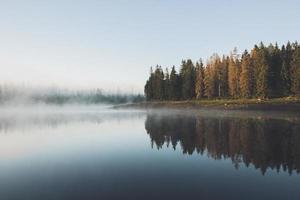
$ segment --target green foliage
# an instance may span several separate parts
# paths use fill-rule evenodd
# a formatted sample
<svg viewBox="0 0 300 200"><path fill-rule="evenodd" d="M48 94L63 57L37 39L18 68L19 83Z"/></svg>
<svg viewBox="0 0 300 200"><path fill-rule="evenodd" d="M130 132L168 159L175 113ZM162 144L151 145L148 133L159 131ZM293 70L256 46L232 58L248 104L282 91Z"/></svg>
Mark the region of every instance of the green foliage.
<svg viewBox="0 0 300 200"><path fill-rule="evenodd" d="M260 45L260 47L255 47L254 52L255 50L255 53L252 58L254 66L255 66L255 76L256 82L255 86L256 96L260 98L268 98L270 93L269 88L270 88L269 81L269 73L268 75L269 69L268 56L268 52L264 46L262 42Z"/></svg>
<svg viewBox="0 0 300 200"><path fill-rule="evenodd" d="M246 50L240 58L235 48L230 56L223 56L222 59L215 53L204 67L202 61L196 63L196 67L190 59L182 61L179 75L177 74L174 65L169 76L168 70L164 73L160 66L157 66L155 72L151 72L145 86L145 93L147 100L186 100L208 98L251 98L255 97L263 99L265 98L282 97L292 95L300 95L300 52L298 42L292 43L289 42L280 49L277 44L271 44L267 47L261 42L259 46L255 45L250 54Z"/></svg>
<svg viewBox="0 0 300 200"><path fill-rule="evenodd" d="M246 98L250 98L253 94L253 69L252 65L251 58L247 51L245 51L241 59L241 68L240 85L241 97Z"/></svg>
<svg viewBox="0 0 300 200"><path fill-rule="evenodd" d="M179 100L180 96L181 87L180 82L179 76L176 71L175 68L175 66L173 66L171 71L170 78L170 89L169 87L170 95L170 100Z"/></svg>
<svg viewBox="0 0 300 200"><path fill-rule="evenodd" d="M293 93L294 94L298 96L300 95L300 47L297 43L294 45L295 49L292 56L291 67L291 90Z"/></svg>
<svg viewBox="0 0 300 200"><path fill-rule="evenodd" d="M281 82L280 83L281 87L281 91L283 95L287 95L291 93L291 73L290 75L291 69L291 63L292 57L293 51L292 53L292 48L289 42L288 42L286 46L283 45L281 51L281 57L282 65L280 73L280 78Z"/></svg>
<svg viewBox="0 0 300 200"><path fill-rule="evenodd" d="M268 81L269 93L270 91L269 97L276 97L281 96L282 92L282 83L281 79L282 63L281 52L279 48L278 47L277 42L274 47L271 43L269 46L267 50L268 50L268 64L269 68L268 75Z"/></svg>
<svg viewBox="0 0 300 200"><path fill-rule="evenodd" d="M216 85L215 87L216 80L214 74L215 76L212 65L208 64L207 65L205 69L204 76L205 93L205 95L207 98L211 98L215 96L215 91Z"/></svg>
<svg viewBox="0 0 300 200"><path fill-rule="evenodd" d="M187 61L183 60L181 66L180 74L181 86L181 96L183 100L192 99L195 97L195 68L193 63L189 58Z"/></svg>
<svg viewBox="0 0 300 200"><path fill-rule="evenodd" d="M228 69L228 79L229 91L229 95L234 98L237 98L239 95L239 77L240 73L239 64L239 60L234 56L236 55L231 55L229 62Z"/></svg>
<svg viewBox="0 0 300 200"><path fill-rule="evenodd" d="M200 99L204 97L205 86L204 83L204 69L202 61L200 60L201 61L196 63L195 74L195 94L197 99Z"/></svg>

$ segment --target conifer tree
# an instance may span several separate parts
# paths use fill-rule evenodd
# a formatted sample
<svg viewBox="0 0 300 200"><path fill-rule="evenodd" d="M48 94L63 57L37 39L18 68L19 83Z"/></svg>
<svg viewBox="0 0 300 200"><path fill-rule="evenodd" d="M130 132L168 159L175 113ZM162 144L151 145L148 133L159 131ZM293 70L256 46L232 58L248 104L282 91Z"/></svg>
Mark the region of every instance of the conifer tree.
<svg viewBox="0 0 300 200"><path fill-rule="evenodd" d="M231 55L229 60L228 71L228 79L229 93L231 97L236 98L239 96L239 74L240 72L239 67L239 63L237 55L237 53L236 48Z"/></svg>
<svg viewBox="0 0 300 200"><path fill-rule="evenodd" d="M147 101L150 101L152 98L150 94L150 83L149 78L146 82L145 87L144 85L144 90L145 96Z"/></svg>
<svg viewBox="0 0 300 200"><path fill-rule="evenodd" d="M272 97L276 97L281 96L282 92L281 78L280 74L282 66L281 53L279 48L278 47L277 42L274 47L272 44L269 45L268 50L268 67L269 65L268 72L268 78L269 96Z"/></svg>
<svg viewBox="0 0 300 200"><path fill-rule="evenodd" d="M296 42L294 45L294 51L292 56L291 67L291 90L296 96L300 96L300 47Z"/></svg>
<svg viewBox="0 0 300 200"><path fill-rule="evenodd" d="M270 93L269 84L269 76L268 71L269 73L269 67L267 57L268 59L268 53L265 48L263 44L264 43L261 43L259 48L258 53L255 64L256 64L257 71L256 88L256 92L258 97L263 98L268 98Z"/></svg>
<svg viewBox="0 0 300 200"><path fill-rule="evenodd" d="M204 79L205 91L205 95L207 98L211 98L215 96L215 89L216 85L215 83L215 79L212 66L210 63L207 63L207 65L204 71Z"/></svg>
<svg viewBox="0 0 300 200"><path fill-rule="evenodd" d="M213 70L213 74L215 85L215 96L220 97L218 98L224 97L227 95L228 91L228 67L226 59L225 59L223 55L223 60L217 55L219 54L214 54L211 59L212 66Z"/></svg>
<svg viewBox="0 0 300 200"><path fill-rule="evenodd" d="M183 100L186 100L191 99L195 97L195 71L193 63L189 58L187 61L183 60L182 63L180 72L181 88L181 92L182 92L181 96Z"/></svg>
<svg viewBox="0 0 300 200"><path fill-rule="evenodd" d="M264 43L260 43L260 46L255 45L251 53L251 58L253 66L253 71L254 77L253 75L254 82L254 86L253 90L254 96L261 98L265 98L269 97L269 80L268 76L269 69L268 56L268 52L263 44Z"/></svg>
<svg viewBox="0 0 300 200"><path fill-rule="evenodd" d="M144 88L144 92L146 97L146 100L149 101L153 99L154 97L154 92L153 94L154 89L153 85L154 75L152 67L150 69L150 74L149 79L148 79Z"/></svg>
<svg viewBox="0 0 300 200"><path fill-rule="evenodd" d="M155 100L163 100L164 98L164 74L162 69L161 66L157 66L155 71L154 74L153 86L154 90L153 91L154 95L153 95Z"/></svg>
<svg viewBox="0 0 300 200"><path fill-rule="evenodd" d="M251 51L250 57L251 55L251 60L253 71L253 97L258 97L257 86L257 79L259 72L258 68L259 52L259 47L256 45L254 45L254 47Z"/></svg>
<svg viewBox="0 0 300 200"><path fill-rule="evenodd" d="M179 100L180 96L181 87L180 86L179 77L175 69L175 66L173 66L171 71L170 78L170 99L173 100Z"/></svg>
<svg viewBox="0 0 300 200"><path fill-rule="evenodd" d="M204 70L202 60L199 60L201 61L196 63L195 74L196 72L195 79L195 94L197 99L200 99L204 97Z"/></svg>
<svg viewBox="0 0 300 200"><path fill-rule="evenodd" d="M166 68L165 72L164 83L164 87L163 85L164 91L164 100L170 100L171 98L171 94L172 96L171 92L170 77L169 73L168 68Z"/></svg>
<svg viewBox="0 0 300 200"><path fill-rule="evenodd" d="M282 95L285 96L289 95L291 92L291 63L290 65L292 58L292 47L289 41L286 46L285 48L284 44L281 49L281 56L282 64L280 73L281 87Z"/></svg>
<svg viewBox="0 0 300 200"><path fill-rule="evenodd" d="M251 58L247 51L245 51L242 56L241 65L241 71L240 82L240 86L241 96L244 98L249 98L252 96L253 92L253 80L252 75L253 77L253 70L251 60Z"/></svg>
<svg viewBox="0 0 300 200"><path fill-rule="evenodd" d="M222 75L222 71L221 66L222 68L220 57L216 54L215 54L211 57L211 61L213 74L215 85L215 89L214 87L215 93L214 91L215 96L219 97L219 98L221 97L222 89L222 83L221 79Z"/></svg>
<svg viewBox="0 0 300 200"><path fill-rule="evenodd" d="M221 94L222 97L228 97L228 69L229 61L229 57L226 57L223 55L220 65L220 73L221 75L220 80L222 88L221 89L222 93Z"/></svg>

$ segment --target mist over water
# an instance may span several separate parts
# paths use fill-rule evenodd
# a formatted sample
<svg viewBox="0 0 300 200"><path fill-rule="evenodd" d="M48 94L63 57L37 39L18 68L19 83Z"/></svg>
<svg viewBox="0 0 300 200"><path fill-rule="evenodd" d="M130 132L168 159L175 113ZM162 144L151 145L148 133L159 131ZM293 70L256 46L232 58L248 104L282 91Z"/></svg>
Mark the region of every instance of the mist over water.
<svg viewBox="0 0 300 200"><path fill-rule="evenodd" d="M8 129L18 129L22 128L24 131L28 128L35 128L51 126L58 126L63 125L67 123L86 122L101 122L105 120L117 120L129 117L129 118L133 115L139 115L144 112L140 110L116 110L112 109L113 105L105 104L95 104L91 105L79 104L51 105L39 103L40 104L15 104L17 105L9 104L0 106L0 131L8 131Z"/></svg>
<svg viewBox="0 0 300 200"><path fill-rule="evenodd" d="M300 169L300 118L298 113L276 112L211 111L181 110L132 110L112 109L106 105L66 105L41 105L0 107L0 196L8 200L27 199L145 199L179 199L188 198L221 199L299 199Z"/></svg>
<svg viewBox="0 0 300 200"><path fill-rule="evenodd" d="M3 105L13 106L16 105L34 105L38 104L55 105L67 105L71 104L84 105L94 105L109 104L107 105L115 104L113 105L135 102L140 102L144 100L144 96L140 94L136 93L126 93L118 91L116 92L109 92L98 88L81 90L77 89L50 88L44 87L30 87L10 85L0 85L0 106Z"/></svg>

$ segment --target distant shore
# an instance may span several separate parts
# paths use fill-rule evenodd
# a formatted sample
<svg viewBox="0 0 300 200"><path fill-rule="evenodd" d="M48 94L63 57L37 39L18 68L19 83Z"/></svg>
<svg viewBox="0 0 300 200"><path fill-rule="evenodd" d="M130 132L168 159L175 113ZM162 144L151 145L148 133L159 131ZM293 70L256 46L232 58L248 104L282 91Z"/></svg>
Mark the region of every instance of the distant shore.
<svg viewBox="0 0 300 200"><path fill-rule="evenodd" d="M290 97L285 98L263 99L229 99L199 100L177 101L153 101L137 103L126 104L114 106L114 108L128 108L149 109L161 109L165 108L170 109L210 109L233 110L274 110L291 111L295 111L300 112L300 98Z"/></svg>

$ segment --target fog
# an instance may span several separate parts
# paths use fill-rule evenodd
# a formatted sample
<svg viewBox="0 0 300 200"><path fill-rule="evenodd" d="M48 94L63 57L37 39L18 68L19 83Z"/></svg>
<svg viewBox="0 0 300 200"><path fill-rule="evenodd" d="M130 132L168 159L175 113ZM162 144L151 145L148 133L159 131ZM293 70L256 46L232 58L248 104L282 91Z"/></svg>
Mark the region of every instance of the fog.
<svg viewBox="0 0 300 200"><path fill-rule="evenodd" d="M72 104L121 104L133 102L139 102L144 100L144 96L140 94L125 93L119 91L115 93L108 92L105 90L98 88L82 90L78 90L62 88L41 87L25 86L16 85L10 84L2 84L0 87L0 105L20 105L43 104L59 105Z"/></svg>

